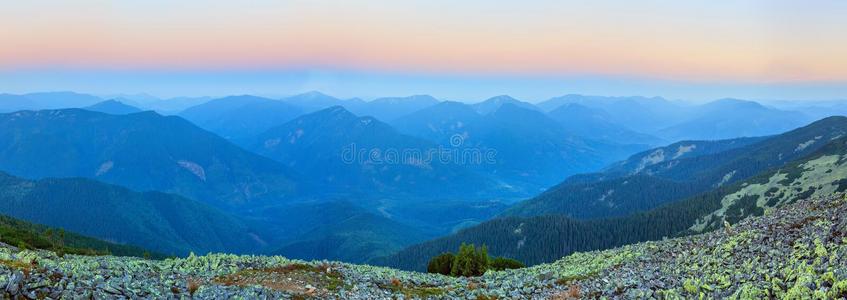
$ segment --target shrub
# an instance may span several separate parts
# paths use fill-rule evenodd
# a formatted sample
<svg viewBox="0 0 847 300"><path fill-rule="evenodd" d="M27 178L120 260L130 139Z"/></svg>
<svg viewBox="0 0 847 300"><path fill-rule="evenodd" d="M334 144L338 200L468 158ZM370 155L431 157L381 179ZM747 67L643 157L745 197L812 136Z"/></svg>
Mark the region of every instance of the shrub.
<svg viewBox="0 0 847 300"><path fill-rule="evenodd" d="M497 257L492 259L490 263L489 268L496 271L500 271L510 269L515 269L524 268L525 265L519 261L514 259L502 257Z"/></svg>
<svg viewBox="0 0 847 300"><path fill-rule="evenodd" d="M455 257L453 254L448 252L434 257L429 261L427 269L427 273L436 273L444 275L450 275L451 273L453 261Z"/></svg>
<svg viewBox="0 0 847 300"><path fill-rule="evenodd" d="M491 258L488 255L486 246L477 248L472 244L463 244L460 247L458 254L448 253L443 253L430 259L427 268L427 273L435 273L452 276L465 276L467 277L483 275L488 269L493 270L500 271L508 269L516 269L526 267L523 263L514 259L502 257Z"/></svg>
<svg viewBox="0 0 847 300"><path fill-rule="evenodd" d="M472 244L468 245L463 243L460 247L458 254L455 257L452 265L451 272L451 276L464 276L466 277L479 276L485 273L488 268L488 262L489 258L487 252L487 247L483 245L482 247L477 248Z"/></svg>

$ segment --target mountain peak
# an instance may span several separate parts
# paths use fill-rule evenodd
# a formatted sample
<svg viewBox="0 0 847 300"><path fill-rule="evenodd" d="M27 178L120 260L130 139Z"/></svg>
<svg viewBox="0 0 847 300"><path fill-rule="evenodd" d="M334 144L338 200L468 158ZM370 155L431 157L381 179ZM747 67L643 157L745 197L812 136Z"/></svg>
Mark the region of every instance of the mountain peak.
<svg viewBox="0 0 847 300"><path fill-rule="evenodd" d="M336 98L331 96L330 96L319 91L313 90L298 95L292 96L294 97L305 98L309 99L324 98Z"/></svg>
<svg viewBox="0 0 847 300"><path fill-rule="evenodd" d="M143 111L138 108L124 103L113 99L109 100L103 101L90 106L84 107L83 109L105 113L118 115L123 114L128 114L135 113Z"/></svg>
<svg viewBox="0 0 847 300"><path fill-rule="evenodd" d="M473 108L478 112L483 115L492 113L500 109L500 107L506 104L511 104L520 107L532 110L539 110L535 106L529 103L518 100L510 96L506 95L499 95L501 96L496 96L479 103L473 104Z"/></svg>
<svg viewBox="0 0 847 300"><path fill-rule="evenodd" d="M386 97L374 99L369 103L375 103L373 104L379 103L394 104L414 102L420 103L431 104L435 104L439 102L437 99L429 95L414 95L403 97Z"/></svg>
<svg viewBox="0 0 847 300"><path fill-rule="evenodd" d="M536 110L528 108L512 103L503 103L499 108L489 115L500 119L504 118L515 119L530 119L538 121L543 120L547 121L549 118L542 113Z"/></svg>
<svg viewBox="0 0 847 300"><path fill-rule="evenodd" d="M342 106L338 105L334 105L329 107L315 112L302 117L310 117L315 118L319 117L330 118L336 120L348 120L358 118L357 116Z"/></svg>
<svg viewBox="0 0 847 300"><path fill-rule="evenodd" d="M483 101L484 102L506 103L522 102L523 101L518 100L513 97L503 94L505 95L500 95L489 98Z"/></svg>
<svg viewBox="0 0 847 300"><path fill-rule="evenodd" d="M753 101L739 99L733 98L723 98L704 104L704 107L711 108L724 108L733 107L737 108L758 109L765 109L767 108L757 102Z"/></svg>

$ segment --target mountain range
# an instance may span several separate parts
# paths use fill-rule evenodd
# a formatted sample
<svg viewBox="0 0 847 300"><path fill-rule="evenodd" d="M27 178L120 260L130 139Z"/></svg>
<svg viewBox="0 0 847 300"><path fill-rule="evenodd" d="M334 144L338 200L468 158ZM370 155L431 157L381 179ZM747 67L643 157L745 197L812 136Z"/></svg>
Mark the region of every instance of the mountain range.
<svg viewBox="0 0 847 300"><path fill-rule="evenodd" d="M133 113L142 112L142 110L138 108L124 103L116 100L106 100L87 107L83 107L83 109L92 111L118 115L125 114L129 114Z"/></svg>
<svg viewBox="0 0 847 300"><path fill-rule="evenodd" d="M725 151L662 162L636 172L632 175L592 182L565 183L538 197L518 204L500 217L460 231L455 234L412 246L391 256L374 260L378 263L400 268L419 270L425 266L425 257L432 257L464 242L487 245L491 254L514 257L531 264L548 262L573 252L603 249L642 241L718 228L725 222L735 223L750 215L761 215L767 209L801 197L822 196L847 189L847 183L841 175L847 167L844 163L847 121L846 117L831 117L783 134L738 147L738 140L723 142ZM629 212L616 214L618 202ZM733 142L736 147L725 145Z"/></svg>
<svg viewBox="0 0 847 300"><path fill-rule="evenodd" d="M165 117L150 111L125 115L113 115L78 109L22 111L0 115L0 169L16 176L34 179L50 177L83 177L128 187L135 190L171 192L220 207L246 207L261 199L277 202L283 201L295 191L294 172L271 160L244 150L209 132L205 131L178 117Z"/></svg>
<svg viewBox="0 0 847 300"><path fill-rule="evenodd" d="M534 264L576 250L600 249L634 241L712 229L724 220L733 222L764 205L741 196L716 206L714 198L775 168L787 168L829 147L846 129L841 118L828 118L790 132L812 119L806 114L733 98L698 105L659 98L568 96L554 98L536 105L506 96L497 96L475 104L439 100L428 95L342 100L316 91L277 99L245 95L211 99L206 97L162 99L148 96L117 95L107 99L83 94L60 92L0 96L0 131L0 168L9 187L0 194L2 213L121 244L142 246L160 253L182 255L189 252L275 253L302 259L333 259L421 268L410 256L449 250L462 240L490 244L492 253L513 256ZM787 195L782 200L841 188L837 185L794 193L771 181L759 184ZM624 236L620 228L630 230L648 221L666 225L663 229ZM449 153L446 160L404 155L434 150ZM530 251L552 245L559 243L547 255ZM97 205L89 215L78 209ZM826 159L813 164L837 166ZM446 237L410 247L405 247L441 236ZM165 111L176 116L165 116L149 110ZM102 223L90 224L85 218L95 218Z"/></svg>
<svg viewBox="0 0 847 300"><path fill-rule="evenodd" d="M253 138L269 129L287 122L304 113L301 108L285 102L256 96L242 95L244 96L233 96L216 99L194 106L182 111L179 115L200 127L215 133L240 145L247 145L253 142Z"/></svg>
<svg viewBox="0 0 847 300"><path fill-rule="evenodd" d="M493 175L510 188L526 194L533 194L570 175L600 168L604 165L645 147L638 145L621 145L583 138L569 133L562 125L535 109L528 109L507 102L487 115L481 115L472 106L456 102L443 102L439 104L395 120L393 124L402 132L422 138L435 141L443 146L455 148L464 151L478 151L493 154L494 159L489 163L476 165L476 169Z"/></svg>
<svg viewBox="0 0 847 300"><path fill-rule="evenodd" d="M270 157L290 168L301 170L306 176L317 179L320 184L348 192L353 191L400 195L407 194L433 197L472 196L473 192L466 189L467 186L475 186L479 192L492 192L494 182L449 161L443 162L436 156L437 145L428 141L398 133L390 126L372 117L358 117L340 106L334 106L298 118L283 125L271 129L261 135L251 149L257 153Z"/></svg>

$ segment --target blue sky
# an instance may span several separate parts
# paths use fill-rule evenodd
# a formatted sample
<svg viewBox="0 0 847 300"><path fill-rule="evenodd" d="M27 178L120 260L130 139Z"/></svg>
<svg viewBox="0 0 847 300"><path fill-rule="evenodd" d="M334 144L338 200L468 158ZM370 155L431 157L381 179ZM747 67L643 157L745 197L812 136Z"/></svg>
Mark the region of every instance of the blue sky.
<svg viewBox="0 0 847 300"><path fill-rule="evenodd" d="M343 97L369 97L428 93L442 98L478 100L492 95L507 94L533 101L568 93L607 95L658 95L676 99L705 100L724 97L759 99L844 99L847 91L847 1L824 0L804 1L772 0L718 1L573 1L567 0L485 1L411 0L407 1L343 0L162 1L33 0L6 3L0 13L0 40L13 47L0 47L0 92L71 90L99 94L143 92L159 96L223 95L244 93L285 95L315 89Z"/></svg>

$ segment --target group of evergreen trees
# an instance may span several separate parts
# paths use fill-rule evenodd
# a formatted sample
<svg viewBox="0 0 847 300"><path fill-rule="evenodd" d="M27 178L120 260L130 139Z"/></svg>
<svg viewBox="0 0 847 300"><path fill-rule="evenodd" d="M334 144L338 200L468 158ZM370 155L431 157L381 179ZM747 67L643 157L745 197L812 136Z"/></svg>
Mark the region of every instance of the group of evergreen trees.
<svg viewBox="0 0 847 300"><path fill-rule="evenodd" d="M488 270L492 270L499 271L507 269L514 269L526 267L520 262L513 259L501 257L492 258L488 256L488 248L484 245L478 248L471 244L462 243L457 254L446 252L432 258L429 262L427 268L427 273L437 273L452 276L462 276L469 277L482 275Z"/></svg>
<svg viewBox="0 0 847 300"><path fill-rule="evenodd" d="M132 256L154 258L164 258L162 254L148 252L143 249L132 246L115 244L80 235L75 233L28 222L6 216L0 214L0 242L23 249L42 249L54 251L60 256L65 254L98 255L114 254L124 256Z"/></svg>

